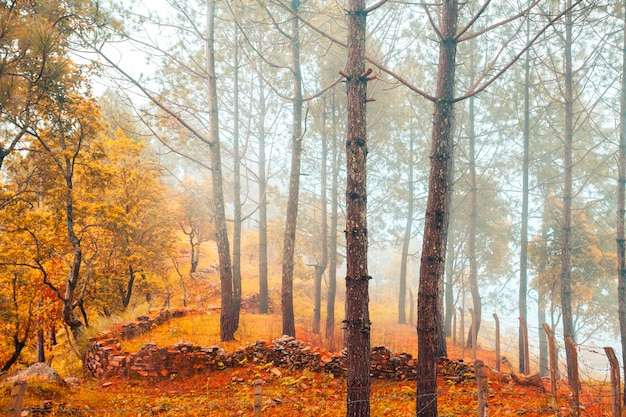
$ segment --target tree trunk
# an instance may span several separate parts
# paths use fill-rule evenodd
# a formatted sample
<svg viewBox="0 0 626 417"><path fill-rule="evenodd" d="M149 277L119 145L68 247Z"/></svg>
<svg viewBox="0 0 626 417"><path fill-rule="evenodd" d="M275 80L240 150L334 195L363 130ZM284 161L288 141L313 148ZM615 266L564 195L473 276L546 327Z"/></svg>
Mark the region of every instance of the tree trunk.
<svg viewBox="0 0 626 417"><path fill-rule="evenodd" d="M445 288L444 295L445 309L444 324L445 328L444 332L445 336L452 337L452 321L455 309L454 294L454 257L454 220L455 212L453 204L454 194L454 181L449 186L449 193L450 197L449 204L449 223L447 241L447 245L445 265ZM451 156L452 160L450 166L450 178L454 179L455 166L454 159L454 144L452 144L452 151ZM460 336L462 340L463 335Z"/></svg>
<svg viewBox="0 0 626 417"><path fill-rule="evenodd" d="M569 337L575 341L575 335L571 302L571 245L570 241L571 235L572 189L572 170L573 166L572 159L573 133L573 81L572 58L572 13L568 12L565 18L565 32L564 59L565 63L564 78L565 125L563 155L564 176L563 193L563 207L561 227L561 269L560 273L561 293L561 302L563 325L564 339ZM572 380L571 372L573 359L567 350L568 379L570 386L576 382ZM567 0L566 8L571 8L571 0Z"/></svg>
<svg viewBox="0 0 626 417"><path fill-rule="evenodd" d="M54 325L50 325L49 328L49 337L48 339L50 346L56 346L57 344L56 333L56 329Z"/></svg>
<svg viewBox="0 0 626 417"><path fill-rule="evenodd" d="M78 340L84 329L84 325L74 313L74 310L79 300L75 300L75 294L80 278L80 270L82 263L82 252L81 243L74 230L74 216L73 183L72 179L73 175L73 164L67 156L64 164L66 168L64 174L66 182L66 223L68 239L73 248L73 256L68 280L65 289L65 293L61 299L63 304L62 309L62 317L64 321L69 327L75 340Z"/></svg>
<svg viewBox="0 0 626 417"><path fill-rule="evenodd" d="M199 244L194 242L194 235L192 231L189 235L190 247L191 251L190 258L190 268L189 275L196 273L199 262L200 256Z"/></svg>
<svg viewBox="0 0 626 417"><path fill-rule="evenodd" d="M539 361L540 375L543 377L548 375L549 371L548 342L547 336L543 327L543 323L546 323L547 318L546 317L545 307L543 301L545 297L542 290L538 290L538 318L539 348L540 354Z"/></svg>
<svg viewBox="0 0 626 417"><path fill-rule="evenodd" d="M407 287L407 268L409 247L411 239L414 212L414 163L413 158L414 138L412 132L409 147L409 158L407 195L408 201L407 215L401 256L399 292L398 305L398 324L406 324L406 309Z"/></svg>
<svg viewBox="0 0 626 417"><path fill-rule="evenodd" d="M518 306L519 308L519 317L523 318L524 322L528 322L527 302L528 282L528 226L529 204L529 171L530 149L530 53L527 50L524 65L524 110L523 133L523 162L522 177L523 181L522 198L521 230L520 241L520 273L519 296ZM525 348L524 344L529 342L523 336L523 331L521 323L520 324L518 335L518 341L519 371L522 372L526 367L524 360L525 356L524 354ZM526 42L530 43L530 20L526 21ZM545 337L545 332L540 331L539 334ZM540 321L539 325L541 329L543 321Z"/></svg>
<svg viewBox="0 0 626 417"><path fill-rule="evenodd" d="M626 22L624 22L623 33L624 37L623 41L622 60L622 77L620 111L620 131L618 161L619 174L617 196L617 239L618 277L618 308L620 331L620 338L622 350L622 362L624 369L624 374L626 377L626 256L625 229L624 225L626 212L625 204L626 184ZM624 384L623 402L626 406L626 384ZM626 13L626 2L623 7L625 7L624 13Z"/></svg>
<svg viewBox="0 0 626 417"><path fill-rule="evenodd" d="M482 301L478 281L478 275L476 241L476 235L478 211L475 147L476 136L475 131L475 98L473 96L469 98L468 132L468 148L469 176L468 180L469 190L470 210L468 230L468 243L469 281L476 326L475 333L477 337L480 329L482 314ZM473 43L471 43L470 62L470 84L473 84L475 68L474 63L474 50ZM474 322L470 326L467 341L467 347L473 347Z"/></svg>
<svg viewBox="0 0 626 417"><path fill-rule="evenodd" d="M46 362L45 361L45 352L44 333L43 328L39 328L37 331L36 351L37 353L37 362L42 363Z"/></svg>
<svg viewBox="0 0 626 417"><path fill-rule="evenodd" d="M334 346L335 328L335 310L337 259L337 235L338 213L338 183L339 161L340 154L337 142L337 121L335 107L335 98L333 89L332 105L332 170L331 205L329 251L329 265L327 299L326 322L325 335L331 346Z"/></svg>
<svg viewBox="0 0 626 417"><path fill-rule="evenodd" d="M444 273L446 244L449 215L449 191L452 157L453 98L455 75L455 61L457 40L455 39L458 14L457 0L444 0L440 10L440 37L437 89L433 121L429 183L420 271L420 279L418 295L418 318L417 322L418 344L416 411L417 417L437 417L437 357L439 322L439 292Z"/></svg>
<svg viewBox="0 0 626 417"><path fill-rule="evenodd" d="M259 79L259 113L258 117L259 123L259 159L258 163L259 189L260 198L259 205L259 240L258 244L259 250L259 314L268 314L268 290L268 250L267 227L267 190L266 167L265 138L265 126L266 108L264 82L261 76Z"/></svg>
<svg viewBox="0 0 626 417"><path fill-rule="evenodd" d="M321 174L320 176L321 186L320 194L321 216L320 234L321 254L321 259L316 263L315 267L314 288L315 286L314 297L314 313L312 331L315 334L320 334L321 311L321 286L322 278L327 266L328 260L328 242L327 183L327 166L328 148L326 130L324 129L322 136ZM322 125L326 128L326 100L324 97L323 104Z"/></svg>
<svg viewBox="0 0 626 417"><path fill-rule="evenodd" d="M303 134L302 125L302 109L303 105L302 90L302 77L300 65L299 20L298 15L301 0L292 0L291 5L293 14L291 39L293 88L293 118L291 148L291 165L289 185L289 193L283 246L281 303L282 309L282 334L295 337L295 325L293 299L294 257L299 197L300 173Z"/></svg>
<svg viewBox="0 0 626 417"><path fill-rule="evenodd" d="M347 62L345 71L347 87L346 162L347 170L346 209L346 245L347 265L346 288L346 318L345 322L347 351L347 417L364 417L370 415L370 337L369 298L368 290L369 280L367 257L368 252L366 166L367 144L366 107L368 74L365 70L366 17L364 0L350 0L348 15L348 37Z"/></svg>
<svg viewBox="0 0 626 417"><path fill-rule="evenodd" d="M217 90L216 83L214 47L215 41L214 37L215 21L215 0L208 0L206 60L208 102L210 118L210 156L212 176L212 195L214 203L214 216L218 254L221 292L220 337L221 341L234 340L235 326L237 321L234 316L233 299L233 283L229 243L226 224L221 160L219 130Z"/></svg>
<svg viewBox="0 0 626 417"><path fill-rule="evenodd" d="M241 163L239 129L239 65L238 32L238 22L235 22L234 29L235 32L233 53L234 57L234 66L233 119L233 207L234 212L233 221L233 251L232 255L233 293L233 315L235 322L234 329L238 328L241 303L241 247L242 212L241 193L241 178L240 169Z"/></svg>
<svg viewBox="0 0 626 417"><path fill-rule="evenodd" d="M122 299L122 303L124 310L128 307L132 293L132 291L135 279L135 272L132 266L133 265L129 265L128 270L128 274L129 274L128 278L126 291L124 293Z"/></svg>
<svg viewBox="0 0 626 417"><path fill-rule="evenodd" d="M14 340L14 350L9 358L0 369L0 376L7 372L10 368L18 359L22 351L26 345L26 338L20 340L15 334L13 338Z"/></svg>

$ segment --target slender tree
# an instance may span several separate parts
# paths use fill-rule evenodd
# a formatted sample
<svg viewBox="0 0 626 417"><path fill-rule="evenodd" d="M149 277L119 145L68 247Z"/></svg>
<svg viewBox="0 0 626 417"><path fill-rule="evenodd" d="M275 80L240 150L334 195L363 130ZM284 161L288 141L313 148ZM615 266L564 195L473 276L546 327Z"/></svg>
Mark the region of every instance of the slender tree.
<svg viewBox="0 0 626 417"><path fill-rule="evenodd" d="M328 220L327 197L327 176L328 140L326 130L326 120L327 112L326 99L324 96L322 110L322 148L321 157L320 180L321 185L320 188L320 237L319 242L321 255L314 267L314 312L312 330L314 334L320 334L321 308L321 288L322 278L327 267L328 261Z"/></svg>
<svg viewBox="0 0 626 417"><path fill-rule="evenodd" d="M218 252L221 290L220 337L222 341L234 340L237 320L234 319L233 279L228 235L227 233L223 187L219 126L217 89L215 67L215 40L214 36L215 26L215 0L207 0L207 7L206 67L209 114L209 138L212 179L212 194L214 206L214 214L216 238Z"/></svg>
<svg viewBox="0 0 626 417"><path fill-rule="evenodd" d="M622 64L621 85L620 112L620 124L618 158L618 166L619 174L617 188L617 222L616 226L618 289L617 293L618 297L618 309L620 333L620 338L622 350L622 362L625 378L626 376L626 252L626 239L624 226L626 213L626 114L626 19L623 26ZM624 385L623 398L623 402L626 406L626 385ZM624 3L624 16L626 16L626 3Z"/></svg>
<svg viewBox="0 0 626 417"><path fill-rule="evenodd" d="M330 341L331 346L334 345L335 329L335 305L337 280L336 279L338 262L337 247L338 207L338 182L340 150L338 144L336 107L335 102L335 93L333 89L332 96L332 157L331 178L332 176L331 195L330 234L328 252L329 250L328 282L327 297L326 320L325 333L326 339Z"/></svg>
<svg viewBox="0 0 626 417"><path fill-rule="evenodd" d="M439 292L444 270L447 229L449 217L449 186L451 182L453 107L457 37L458 5L456 0L444 0L441 7L438 33L440 37L437 85L431 144L431 163L423 243L420 268L420 280L418 292L418 318L417 322L418 346L416 413L417 417L428 417L437 416L436 386L437 382L437 362L439 302Z"/></svg>
<svg viewBox="0 0 626 417"><path fill-rule="evenodd" d="M265 81L259 76L259 104L258 127L258 145L259 149L258 164L259 209L259 279L259 314L268 314L268 256L267 217L267 187L265 142L266 140L265 126L266 110Z"/></svg>
<svg viewBox="0 0 626 417"><path fill-rule="evenodd" d="M469 276L470 290L474 314L475 319L470 326L467 338L467 347L473 347L473 335L479 332L482 315L482 301L478 281L478 272L476 242L476 236L478 212L478 194L476 174L476 160L475 103L475 97L473 96L468 99L468 118L467 122L468 140L468 158L469 162L468 173L468 177L470 208L468 231L468 246ZM470 76L472 83L475 72L474 53L474 45L472 41L470 53ZM476 325L474 330L474 321Z"/></svg>
<svg viewBox="0 0 626 417"><path fill-rule="evenodd" d="M519 293L518 303L519 315L525 322L528 322L527 300L528 284L528 227L529 205L529 173L530 149L530 51L527 51L525 56L524 65L524 87L523 132L523 152L522 175L522 204L521 221L520 244L520 270ZM524 352L528 350L523 344L529 342L523 336L523 331L521 321L518 333L518 339L519 371L523 372L526 368ZM526 42L528 43L530 39L530 20L526 20ZM540 336L545 337L545 332L539 331ZM542 327L542 321L538 324Z"/></svg>
<svg viewBox="0 0 626 417"><path fill-rule="evenodd" d="M565 15L564 54L564 83L563 92L565 120L563 143L563 199L560 242L561 246L561 261L560 282L561 306L563 325L563 332L564 338L571 338L575 341L575 333L573 321L572 302L571 297L572 293L571 282L571 255L572 249L571 245L572 185L573 181L572 176L573 165L572 158L572 152L574 131L573 88L572 45L572 33L573 21L571 11ZM573 359L568 349L567 352L568 376L570 386L573 382L571 372ZM569 10L572 5L572 0L566 0L566 6Z"/></svg>
<svg viewBox="0 0 626 417"><path fill-rule="evenodd" d="M414 220L414 181L414 143L415 139L412 132L409 141L409 151L408 184L407 195L408 203L407 216L405 228L401 256L401 263L398 308L398 324L406 324L406 309L407 287L407 268L409 248L412 234L412 228Z"/></svg>
<svg viewBox="0 0 626 417"><path fill-rule="evenodd" d="M235 321L235 330L238 326L242 291L241 284L241 245L242 223L241 180L241 169L242 157L241 159L239 124L240 124L240 111L239 107L240 97L239 91L240 87L239 71L240 61L239 43L238 39L239 31L238 23L235 20L234 29L233 68L234 72L233 77L233 141L232 145L233 163L233 243L232 263L233 283L233 317Z"/></svg>
<svg viewBox="0 0 626 417"><path fill-rule="evenodd" d="M293 114L291 146L291 162L289 182L289 192L283 244L282 285L281 289L282 323L282 331L284 335L295 336L295 325L293 301L294 257L300 184L300 174L303 134L303 111L302 78L300 54L300 24L298 16L301 0L292 0L291 5L292 12L290 41L291 45L291 71L293 79L293 87L292 110Z"/></svg>
<svg viewBox="0 0 626 417"><path fill-rule="evenodd" d="M346 317L345 321L347 357L347 417L365 417L370 415L370 334L369 301L369 279L367 254L368 250L367 217L367 173L366 166L367 144L366 107L368 81L371 70L365 71L366 10L364 0L350 0L348 7L348 24L347 61L344 74L347 86L346 158L347 174L346 203L346 252L347 256L346 289Z"/></svg>

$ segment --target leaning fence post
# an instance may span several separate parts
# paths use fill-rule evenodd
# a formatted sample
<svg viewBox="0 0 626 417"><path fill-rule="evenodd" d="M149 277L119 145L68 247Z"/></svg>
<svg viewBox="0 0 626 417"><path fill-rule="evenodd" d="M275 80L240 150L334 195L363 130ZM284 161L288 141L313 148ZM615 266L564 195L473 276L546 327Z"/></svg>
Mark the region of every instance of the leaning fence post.
<svg viewBox="0 0 626 417"><path fill-rule="evenodd" d="M557 362L556 353L555 338L551 330L549 325L547 323L543 323L544 329L548 338L549 350L549 364L550 372L551 388L552 406L555 407L557 406L557 401L556 397L557 387L556 388L557 380L556 376L557 370Z"/></svg>
<svg viewBox="0 0 626 417"><path fill-rule="evenodd" d="M16 381L12 389L10 396L8 408L8 417L21 417L22 413L22 406L25 392L26 388L26 381Z"/></svg>
<svg viewBox="0 0 626 417"><path fill-rule="evenodd" d="M612 399L612 417L621 417L621 395L620 368L619 363L612 347L604 347L605 352L608 358L610 365L611 373Z"/></svg>
<svg viewBox="0 0 626 417"><path fill-rule="evenodd" d="M254 387L254 417L262 417L262 379L255 379L253 383Z"/></svg>
<svg viewBox="0 0 626 417"><path fill-rule="evenodd" d="M499 319L496 313L492 313L495 321L495 352L496 360L495 367L498 372L501 370L501 366L500 345L500 328Z"/></svg>
<svg viewBox="0 0 626 417"><path fill-rule="evenodd" d="M571 391L572 389L572 397L574 416L577 417L580 415L580 403L579 399L580 391L580 387L578 367L577 354L576 347L571 337L565 339L566 348L569 352L569 356L572 360L570 373L572 380Z"/></svg>
<svg viewBox="0 0 626 417"><path fill-rule="evenodd" d="M488 401L489 396L488 387L488 382L486 368L482 360L477 360L475 363L475 372L477 381L478 389L478 417L488 417L489 406Z"/></svg>
<svg viewBox="0 0 626 417"><path fill-rule="evenodd" d="M523 369L519 369L524 375L528 375L530 372L529 356L528 333L527 325L526 321L523 317L519 317L520 324L522 332L522 337L521 344L522 342L523 362Z"/></svg>

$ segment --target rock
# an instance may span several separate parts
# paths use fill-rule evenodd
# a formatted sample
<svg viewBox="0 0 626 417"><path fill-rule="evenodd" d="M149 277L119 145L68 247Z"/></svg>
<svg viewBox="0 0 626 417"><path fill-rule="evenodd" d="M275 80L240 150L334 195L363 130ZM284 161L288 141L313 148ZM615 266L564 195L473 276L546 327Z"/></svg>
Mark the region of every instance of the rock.
<svg viewBox="0 0 626 417"><path fill-rule="evenodd" d="M511 373L511 377L513 381L519 385L525 386L529 386L538 388L541 392L546 392L543 383L543 381L539 373L536 373L529 376L520 375L514 374L516 373Z"/></svg>
<svg viewBox="0 0 626 417"><path fill-rule="evenodd" d="M80 386L85 381L81 378L73 377L68 377L64 379L66 383L71 386Z"/></svg>
<svg viewBox="0 0 626 417"><path fill-rule="evenodd" d="M44 363L35 363L25 370L12 377L6 379L9 382L15 382L22 381L29 382L33 381L53 383L60 386L67 386L66 381L62 378L59 375L54 369Z"/></svg>

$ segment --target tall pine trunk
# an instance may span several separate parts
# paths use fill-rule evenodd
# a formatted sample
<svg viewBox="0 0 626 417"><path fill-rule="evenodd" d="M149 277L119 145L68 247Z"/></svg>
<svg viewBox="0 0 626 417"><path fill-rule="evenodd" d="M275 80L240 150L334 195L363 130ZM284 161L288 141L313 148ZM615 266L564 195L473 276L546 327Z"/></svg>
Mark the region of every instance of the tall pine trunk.
<svg viewBox="0 0 626 417"><path fill-rule="evenodd" d="M408 201L407 216L403 240L401 256L399 292L398 305L398 324L406 324L406 309L407 287L407 271L408 255L411 238L414 212L414 163L413 158L414 138L412 132L409 147L409 157L407 197Z"/></svg>
<svg viewBox="0 0 626 417"><path fill-rule="evenodd" d="M626 20L623 29L622 72L622 77L620 111L620 130L618 160L619 176L618 180L617 201L617 232L618 282L618 308L620 331L620 338L622 349L622 362L624 369L624 375L626 380L626 265L625 252L626 248L625 237L625 229L624 225L626 212L625 204L626 174ZM626 384L624 384L623 403L626 404ZM626 16L626 3L623 4L625 8L624 12Z"/></svg>
<svg viewBox="0 0 626 417"><path fill-rule="evenodd" d="M445 304L444 327L444 335L448 337L452 337L452 321L455 307L454 296L454 284L455 280L454 273L454 260L455 256L454 251L454 220L455 212L453 203L454 195L454 181L449 186L449 192L450 196L449 203L449 221L445 266L444 302ZM451 155L452 161L450 167L450 178L454 179L455 172L454 153L454 144L452 144L453 147ZM462 343L463 335L460 338Z"/></svg>
<svg viewBox="0 0 626 417"><path fill-rule="evenodd" d="M439 31L440 35L437 89L432 130L429 183L420 271L420 279L418 295L418 318L417 323L418 345L416 410L417 417L437 417L437 357L440 311L440 291L444 275L446 243L449 214L449 187L451 182L453 112L455 72L455 62L457 42L456 35L458 15L458 7L457 0L443 0L441 7Z"/></svg>
<svg viewBox="0 0 626 417"><path fill-rule="evenodd" d="M348 37L347 62L345 70L347 89L346 159L347 169L346 210L346 254L347 258L346 293L346 317L345 321L347 358L347 417L365 417L370 415L370 326L368 285L369 287L368 260L366 164L367 145L366 108L368 74L365 70L366 15L364 0L350 0L348 14Z"/></svg>
<svg viewBox="0 0 626 417"><path fill-rule="evenodd" d="M293 104L292 108L293 114L291 148L291 163L286 220L283 244L281 305L282 309L282 334L295 337L295 326L293 298L294 259L299 193L302 144L303 137L302 120L303 99L302 94L302 77L300 63L299 22L298 14L301 0L292 0L291 7L293 13L292 20L291 42L292 60L291 67L293 82Z"/></svg>
<svg viewBox="0 0 626 417"><path fill-rule="evenodd" d="M564 74L564 84L565 120L563 154L564 179L563 188L563 208L561 226L561 252L560 289L564 339L569 337L575 341L575 334L571 301L572 292L571 285L571 241L572 185L572 172L573 168L572 157L574 116L573 111L573 80L572 57L572 14L570 10L565 17ZM567 351L568 379L571 386L574 382L571 373L573 359L568 349ZM567 9L571 9L571 0L567 0Z"/></svg>
<svg viewBox="0 0 626 417"><path fill-rule="evenodd" d="M329 256L327 302L326 316L325 337L334 348L335 340L335 304L337 280L336 281L337 263L337 237L338 215L338 179L340 150L337 142L337 120L335 108L335 94L333 89L332 102L332 163L331 198L330 233L328 246Z"/></svg>
<svg viewBox="0 0 626 417"><path fill-rule="evenodd" d="M241 162L239 128L240 119L239 104L239 56L238 33L238 23L235 21L234 30L234 45L233 52L234 66L233 119L233 212L233 242L232 263L233 285L233 317L235 320L235 329L238 328L241 303L241 240L242 218L241 187L241 178L240 170Z"/></svg>
<svg viewBox="0 0 626 417"><path fill-rule="evenodd" d="M328 260L328 229L327 196L327 160L328 152L327 135L325 130L327 109L326 108L326 100L324 97L323 104L322 121L324 130L322 137L321 172L320 179L321 183L320 196L321 215L320 230L321 259L316 264L314 268L315 275L314 280L314 313L312 331L315 334L320 334L321 311L321 286L322 278L327 266Z"/></svg>
<svg viewBox="0 0 626 417"><path fill-rule="evenodd" d="M523 131L523 153L522 176L523 185L522 192L522 207L521 222L520 245L520 276L518 306L519 310L519 316L524 320L524 324L528 322L527 302L528 282L528 221L529 209L529 172L530 150L530 54L531 52L527 51L524 63L524 108ZM522 323L520 322L518 334L518 341L519 371L522 372L526 369L525 356L528 341L523 336L523 332ZM529 43L530 39L530 20L526 21L526 42ZM545 336L545 332L540 330L540 335ZM539 322L540 329L543 322ZM542 345L540 340L540 349Z"/></svg>
<svg viewBox="0 0 626 417"><path fill-rule="evenodd" d="M473 95L468 101L469 112L467 124L468 136L468 148L469 170L468 177L470 208L468 231L468 244L469 280L476 328L474 332L474 323L471 324L469 330L467 338L467 347L473 347L473 334L478 335L480 329L482 317L482 301L478 281L478 265L476 243L477 224L478 212L478 195L476 173L476 167L475 144L476 139L475 126L475 99ZM473 84L475 71L473 42L472 41L470 56L470 84Z"/></svg>
<svg viewBox="0 0 626 417"><path fill-rule="evenodd" d="M258 243L259 253L259 314L268 314L269 297L268 280L268 248L267 225L267 189L266 166L265 139L265 125L266 109L264 80L259 76L259 116L258 114L259 126L258 138L259 144L258 168L259 204L259 239Z"/></svg>
<svg viewBox="0 0 626 417"><path fill-rule="evenodd" d="M230 251L226 223L220 146L217 91L215 68L215 41L214 37L215 21L215 0L208 0L206 57L207 87L210 124L209 128L210 140L210 157L212 177L212 194L214 206L214 217L218 255L221 293L220 332L221 341L233 340L237 321L234 316L233 299L233 284Z"/></svg>

